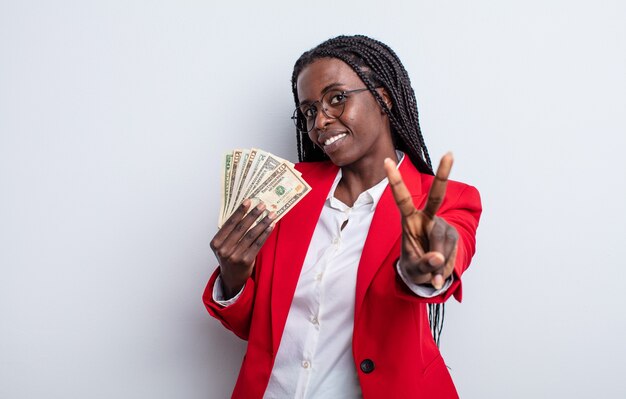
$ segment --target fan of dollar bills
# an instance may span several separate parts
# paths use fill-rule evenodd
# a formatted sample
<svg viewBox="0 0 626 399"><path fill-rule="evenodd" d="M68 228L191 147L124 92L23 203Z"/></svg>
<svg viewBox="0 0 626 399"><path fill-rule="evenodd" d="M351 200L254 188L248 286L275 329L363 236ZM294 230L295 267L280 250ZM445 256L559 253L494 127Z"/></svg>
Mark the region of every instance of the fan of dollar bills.
<svg viewBox="0 0 626 399"><path fill-rule="evenodd" d="M222 200L218 224L220 228L245 199L250 198L252 202L250 209L262 202L266 205L267 213L271 211L276 213L275 222L281 218L301 200L304 196L310 192L311 188L301 176L292 163L265 151L254 149L236 149L225 155L223 170L222 195Z"/></svg>

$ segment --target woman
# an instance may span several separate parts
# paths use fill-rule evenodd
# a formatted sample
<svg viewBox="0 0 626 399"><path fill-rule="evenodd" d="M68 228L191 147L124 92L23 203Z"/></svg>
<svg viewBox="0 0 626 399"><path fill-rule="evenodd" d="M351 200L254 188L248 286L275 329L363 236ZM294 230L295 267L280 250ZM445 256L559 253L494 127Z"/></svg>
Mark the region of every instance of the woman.
<svg viewBox="0 0 626 399"><path fill-rule="evenodd" d="M468 267L475 248L475 233L481 211L480 199L475 187L447 180L453 160L450 154L443 157L435 177L432 173L430 159L419 128L416 102L406 70L390 47L364 36L342 36L329 40L302 55L296 63L292 79L300 163L296 165L313 191L273 227L271 212L253 227L253 223L265 210L263 203L250 210L250 200L245 201L210 242L220 265L210 279L203 300L209 312L240 337L249 341L247 351L233 394L233 398L356 398L453 398L458 396L431 332L427 304L441 304L452 295L461 300L460 274Z"/></svg>

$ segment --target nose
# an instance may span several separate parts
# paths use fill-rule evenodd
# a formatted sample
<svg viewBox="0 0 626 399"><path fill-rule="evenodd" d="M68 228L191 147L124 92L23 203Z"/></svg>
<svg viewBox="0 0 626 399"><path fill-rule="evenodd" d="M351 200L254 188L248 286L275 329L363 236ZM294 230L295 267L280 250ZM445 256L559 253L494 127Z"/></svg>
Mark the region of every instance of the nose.
<svg viewBox="0 0 626 399"><path fill-rule="evenodd" d="M318 112L316 114L314 122L313 130L325 130L328 125L335 119L328 116L326 112L322 107L324 105L320 105L320 108Z"/></svg>

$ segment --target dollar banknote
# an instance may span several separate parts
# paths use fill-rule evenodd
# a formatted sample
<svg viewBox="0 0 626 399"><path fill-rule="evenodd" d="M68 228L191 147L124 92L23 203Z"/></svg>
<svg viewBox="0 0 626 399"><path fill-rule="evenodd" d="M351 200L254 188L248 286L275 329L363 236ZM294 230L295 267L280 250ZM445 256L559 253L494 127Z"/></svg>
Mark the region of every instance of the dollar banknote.
<svg viewBox="0 0 626 399"><path fill-rule="evenodd" d="M229 182L232 169L233 154L228 152L225 156L222 172L222 177L221 198L220 217L220 221L221 221L226 211L227 201L231 196L230 191L230 186Z"/></svg>
<svg viewBox="0 0 626 399"><path fill-rule="evenodd" d="M224 183L227 187L226 192L227 190L228 196L224 199L225 203L224 212L221 216L223 220L227 219L227 215L229 215L229 210L231 205L232 195L232 191L235 184L236 172L239 167L241 161L242 151L241 149L235 149L232 153L231 165L227 177L227 181Z"/></svg>
<svg viewBox="0 0 626 399"><path fill-rule="evenodd" d="M279 220L306 195L310 192L311 188L301 176L292 163L273 154L259 149L254 148L249 150L245 149L237 149L225 154L222 175L222 195L220 212L218 222L218 228L233 214L245 199L251 199L252 203L250 209L262 202L266 205L266 210L259 220L265 215L272 211L276 213L275 222Z"/></svg>
<svg viewBox="0 0 626 399"><path fill-rule="evenodd" d="M262 202L266 205L267 212L272 212L276 213L275 221L278 221L310 191L311 187L302 179L301 174L284 163L277 168L249 195L252 202L251 207L255 206Z"/></svg>

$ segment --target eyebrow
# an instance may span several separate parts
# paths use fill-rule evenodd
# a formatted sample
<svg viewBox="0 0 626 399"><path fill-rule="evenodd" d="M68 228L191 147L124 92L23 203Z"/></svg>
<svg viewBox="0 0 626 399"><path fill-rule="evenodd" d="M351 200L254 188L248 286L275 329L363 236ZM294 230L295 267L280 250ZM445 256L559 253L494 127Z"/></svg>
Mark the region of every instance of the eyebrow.
<svg viewBox="0 0 626 399"><path fill-rule="evenodd" d="M332 83L324 87L321 92L322 96L328 92L330 90L338 86L343 86L346 84L339 82L334 82L336 83ZM300 105L305 104L312 103L319 100L317 100L311 101L313 100L304 100L299 103Z"/></svg>

